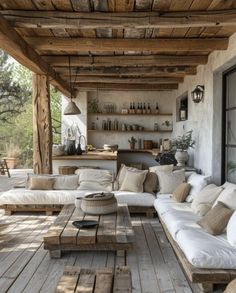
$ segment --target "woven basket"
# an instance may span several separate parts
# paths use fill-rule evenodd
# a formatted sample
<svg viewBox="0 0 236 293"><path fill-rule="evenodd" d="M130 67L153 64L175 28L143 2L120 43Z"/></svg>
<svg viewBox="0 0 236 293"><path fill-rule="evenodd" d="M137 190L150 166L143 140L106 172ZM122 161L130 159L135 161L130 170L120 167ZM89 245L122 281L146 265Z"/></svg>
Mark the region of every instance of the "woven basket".
<svg viewBox="0 0 236 293"><path fill-rule="evenodd" d="M108 214L113 213L117 211L117 201L113 193L97 193L95 194L91 194L86 196L82 199L81 206L82 211L85 213L96 215Z"/></svg>

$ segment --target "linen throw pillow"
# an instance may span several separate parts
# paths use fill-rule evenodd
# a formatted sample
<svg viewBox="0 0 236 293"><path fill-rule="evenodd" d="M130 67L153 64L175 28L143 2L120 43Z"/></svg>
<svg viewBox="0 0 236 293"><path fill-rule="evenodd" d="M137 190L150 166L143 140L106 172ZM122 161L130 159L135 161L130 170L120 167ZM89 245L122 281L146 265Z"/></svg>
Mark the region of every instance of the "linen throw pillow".
<svg viewBox="0 0 236 293"><path fill-rule="evenodd" d="M146 176L145 180L143 184L143 191L149 193L155 194L157 192L158 188L158 178L156 173L154 172L148 172Z"/></svg>
<svg viewBox="0 0 236 293"><path fill-rule="evenodd" d="M200 216L204 216L212 207L214 203L219 196L223 189L222 187L219 187L214 184L209 184L200 191L196 197L194 197L191 207L194 213L198 214Z"/></svg>
<svg viewBox="0 0 236 293"><path fill-rule="evenodd" d="M172 194L177 187L182 183L185 181L185 171L183 170L178 170L173 172L167 171L157 171L157 172L159 183L160 190L159 193L164 194Z"/></svg>
<svg viewBox="0 0 236 293"><path fill-rule="evenodd" d="M184 202L189 193L191 186L190 184L183 182L185 183L182 183L174 190L173 195L173 199L174 199L178 202Z"/></svg>
<svg viewBox="0 0 236 293"><path fill-rule="evenodd" d="M231 245L236 247L236 210L231 217L228 223L226 231L227 235L227 239L228 241Z"/></svg>
<svg viewBox="0 0 236 293"><path fill-rule="evenodd" d="M38 177L31 177L29 183L29 189L32 190L52 190L54 185L55 179L41 176L43 177L36 176Z"/></svg>
<svg viewBox="0 0 236 293"><path fill-rule="evenodd" d="M216 201L213 206L214 207L219 201L222 202L230 208L234 210L236 210L236 190L226 188L226 189L222 191L220 195Z"/></svg>
<svg viewBox="0 0 236 293"><path fill-rule="evenodd" d="M141 171L134 171L126 170L125 178L124 179L120 188L121 191L125 191L138 192L143 192L143 184L146 177L148 171L147 170Z"/></svg>
<svg viewBox="0 0 236 293"><path fill-rule="evenodd" d="M234 280L230 282L227 286L225 291L223 292L226 293L235 293L236 291L236 279L234 279Z"/></svg>
<svg viewBox="0 0 236 293"><path fill-rule="evenodd" d="M133 167L129 167L124 164L121 164L121 166L117 175L115 185L115 190L118 190L121 186L125 177L126 173L126 170L133 171L141 171L138 169Z"/></svg>
<svg viewBox="0 0 236 293"><path fill-rule="evenodd" d="M226 206L223 202L218 202L216 206L211 209L201 220L197 222L204 230L210 234L214 235L218 235L222 234L226 227L228 223L230 218L232 215L234 211Z"/></svg>
<svg viewBox="0 0 236 293"><path fill-rule="evenodd" d="M55 190L76 190L78 186L78 175L58 175L60 176L55 176L55 180L54 187Z"/></svg>

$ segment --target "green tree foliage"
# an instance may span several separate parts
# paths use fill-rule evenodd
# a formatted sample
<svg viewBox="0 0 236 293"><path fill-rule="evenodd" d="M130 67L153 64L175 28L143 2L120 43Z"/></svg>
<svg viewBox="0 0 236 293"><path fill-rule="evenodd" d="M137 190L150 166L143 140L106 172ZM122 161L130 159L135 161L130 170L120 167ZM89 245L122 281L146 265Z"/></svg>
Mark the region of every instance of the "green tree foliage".
<svg viewBox="0 0 236 293"><path fill-rule="evenodd" d="M12 123L14 118L19 114L23 112L25 103L29 100L30 94L29 87L28 87L22 83L20 84L14 77L14 73L15 69L13 64L9 62L9 58L7 54L0 50L0 121L4 123Z"/></svg>
<svg viewBox="0 0 236 293"><path fill-rule="evenodd" d="M33 147L33 136L32 107L32 72L18 63L12 60L4 53L0 50L0 128L0 153L6 154L6 146L10 143L12 143L21 149L20 163L22 167L32 167ZM51 100L52 126L53 132L53 143L60 143L61 137L61 98L60 93L56 91L53 87L50 88ZM1 115L1 110L9 108L8 101L11 101L11 107L15 110ZM4 98L2 98L2 93L4 88L9 89L4 91ZM10 85L14 85L14 90L13 92ZM4 84L9 86L10 88L1 86Z"/></svg>

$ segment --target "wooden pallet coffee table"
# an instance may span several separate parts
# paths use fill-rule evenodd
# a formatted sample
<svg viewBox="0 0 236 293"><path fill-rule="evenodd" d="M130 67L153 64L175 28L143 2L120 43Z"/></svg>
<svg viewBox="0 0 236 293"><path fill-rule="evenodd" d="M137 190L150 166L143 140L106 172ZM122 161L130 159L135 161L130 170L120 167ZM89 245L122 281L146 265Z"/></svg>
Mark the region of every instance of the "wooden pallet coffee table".
<svg viewBox="0 0 236 293"><path fill-rule="evenodd" d="M82 269L78 267L66 266L62 276L58 284L56 291L58 293L78 292L101 293L114 293L112 292L128 293L132 292L132 288L131 273L129 268L124 266L117 266L114 272L113 268L90 269Z"/></svg>
<svg viewBox="0 0 236 293"><path fill-rule="evenodd" d="M109 250L116 251L121 254L133 247L134 235L129 212L126 203L118 206L117 213L110 214L106 215L96 216L85 214L80 210L76 209L74 205L65 205L53 224L44 237L44 248L49 250L51 258L61 258L61 251L88 250ZM84 220L97 220L99 223L98 227L86 229L77 229L71 223L76 220Z"/></svg>

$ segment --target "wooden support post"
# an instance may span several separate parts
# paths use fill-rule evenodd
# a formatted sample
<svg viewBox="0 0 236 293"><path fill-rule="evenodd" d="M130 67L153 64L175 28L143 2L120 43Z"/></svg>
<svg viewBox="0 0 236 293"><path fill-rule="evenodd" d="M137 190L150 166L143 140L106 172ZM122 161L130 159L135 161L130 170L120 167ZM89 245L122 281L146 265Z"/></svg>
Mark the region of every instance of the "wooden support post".
<svg viewBox="0 0 236 293"><path fill-rule="evenodd" d="M51 119L50 102L50 98L49 81L48 76L45 75L33 74L33 145L34 149L33 160L34 173L39 174L48 174L52 173L52 128Z"/></svg>

